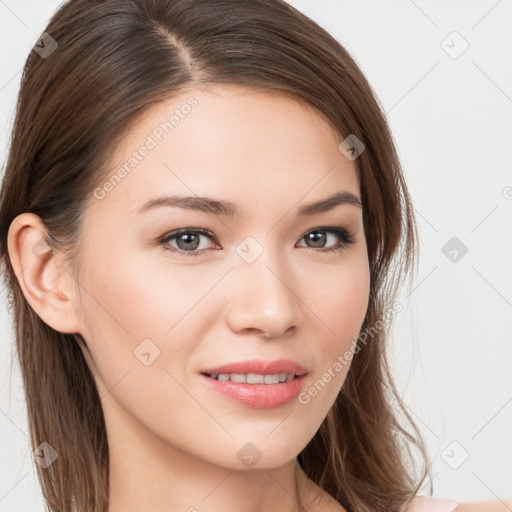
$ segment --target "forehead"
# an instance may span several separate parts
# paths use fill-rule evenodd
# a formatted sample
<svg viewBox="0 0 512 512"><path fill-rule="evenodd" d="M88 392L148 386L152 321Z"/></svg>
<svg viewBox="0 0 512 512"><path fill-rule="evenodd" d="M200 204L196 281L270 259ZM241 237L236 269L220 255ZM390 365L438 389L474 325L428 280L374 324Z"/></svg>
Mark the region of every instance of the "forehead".
<svg viewBox="0 0 512 512"><path fill-rule="evenodd" d="M346 159L337 147L341 139L324 117L312 107L283 93L265 91L239 86L218 86L193 89L151 106L135 120L111 156L111 164L100 187L106 192L104 199L96 201L95 207L123 209L125 215L131 215L141 203L165 192L181 194L221 197L247 207L263 203L271 209L272 204L286 203L290 206L306 194L308 202L340 188L359 195L359 184L355 162Z"/></svg>

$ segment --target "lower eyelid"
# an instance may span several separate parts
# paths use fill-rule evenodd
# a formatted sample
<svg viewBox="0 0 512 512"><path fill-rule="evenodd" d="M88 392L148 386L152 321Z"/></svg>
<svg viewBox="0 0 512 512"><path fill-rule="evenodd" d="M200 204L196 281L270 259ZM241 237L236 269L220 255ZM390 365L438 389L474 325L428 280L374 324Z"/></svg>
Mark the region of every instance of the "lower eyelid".
<svg viewBox="0 0 512 512"><path fill-rule="evenodd" d="M321 228L315 228L308 231L299 238L301 242L307 234L314 232L332 233L341 240L337 245L329 246L325 248L316 248L305 246L300 246L312 250L315 252L326 252L346 249L348 245L355 243L355 236L343 228L332 228L325 227ZM169 233L160 238L160 243L165 246L168 245L171 240L176 240L177 237L184 233L191 233L209 238L213 244L218 246L219 244L216 237L212 234L191 229L189 230L181 230L176 233ZM206 251L210 249L215 249L215 247L204 249L191 251L187 251L174 247L170 248L164 247L168 250L186 255L187 256L195 256L203 254Z"/></svg>
<svg viewBox="0 0 512 512"><path fill-rule="evenodd" d="M191 230L184 230L177 233L169 233L160 238L159 242L163 245L165 249L169 250L174 252L183 253L187 255L199 255L203 253L207 250L212 248L191 251L187 251L174 247L168 248L167 246L170 242L175 240L181 235L185 233L198 235L210 239L214 245L218 245L218 243L215 236L211 234L202 232L195 230L189 229Z"/></svg>

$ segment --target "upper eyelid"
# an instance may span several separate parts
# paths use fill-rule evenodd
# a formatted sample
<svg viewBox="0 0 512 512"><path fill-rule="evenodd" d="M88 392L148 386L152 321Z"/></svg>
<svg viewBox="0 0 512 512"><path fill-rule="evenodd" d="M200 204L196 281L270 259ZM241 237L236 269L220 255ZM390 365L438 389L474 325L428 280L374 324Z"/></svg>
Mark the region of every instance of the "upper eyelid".
<svg viewBox="0 0 512 512"><path fill-rule="evenodd" d="M194 233L205 236L210 238L214 241L218 243L219 239L214 233L204 228L181 228L176 230L169 232L160 237L161 242L175 239L177 237L182 233ZM347 229L342 227L336 226L319 226L310 229L304 232L299 238L299 240L301 239L308 233L316 231L321 231L335 233L335 234L340 231L346 233L349 238L353 238L354 234ZM340 236L338 233L338 237Z"/></svg>

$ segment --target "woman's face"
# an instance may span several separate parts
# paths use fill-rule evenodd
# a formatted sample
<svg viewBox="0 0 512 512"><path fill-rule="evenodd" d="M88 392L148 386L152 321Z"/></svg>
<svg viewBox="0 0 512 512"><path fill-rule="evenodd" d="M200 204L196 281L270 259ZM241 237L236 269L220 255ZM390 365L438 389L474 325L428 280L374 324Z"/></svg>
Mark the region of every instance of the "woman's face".
<svg viewBox="0 0 512 512"><path fill-rule="evenodd" d="M341 389L351 361L345 354L352 349L367 310L370 278L361 207L347 200L298 214L304 207L340 193L360 199L356 165L338 149L339 141L319 114L287 97L233 86L204 90L192 90L148 109L117 148L109 174L94 192L86 212L79 279L82 301L80 332L87 344L86 354L102 398L110 445L121 451L142 442L159 453L191 455L223 467L277 467L295 458L316 432ZM165 196L182 196L181 205L154 201ZM218 367L254 360L262 363L222 369ZM203 373L222 374L214 380ZM225 201L235 205L230 208L220 207ZM345 232L354 238L349 244Z"/></svg>

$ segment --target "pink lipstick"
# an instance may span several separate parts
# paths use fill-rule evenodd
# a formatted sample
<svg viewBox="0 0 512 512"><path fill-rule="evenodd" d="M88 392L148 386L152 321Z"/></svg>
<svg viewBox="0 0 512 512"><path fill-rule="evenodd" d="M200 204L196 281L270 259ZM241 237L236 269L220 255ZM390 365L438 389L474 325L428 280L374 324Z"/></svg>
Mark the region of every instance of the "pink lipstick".
<svg viewBox="0 0 512 512"><path fill-rule="evenodd" d="M279 359L274 361L252 360L232 363L206 369L201 372L202 379L209 388L227 397L252 408L270 409L279 407L289 403L298 396L302 388L307 371L302 365L287 359Z"/></svg>

